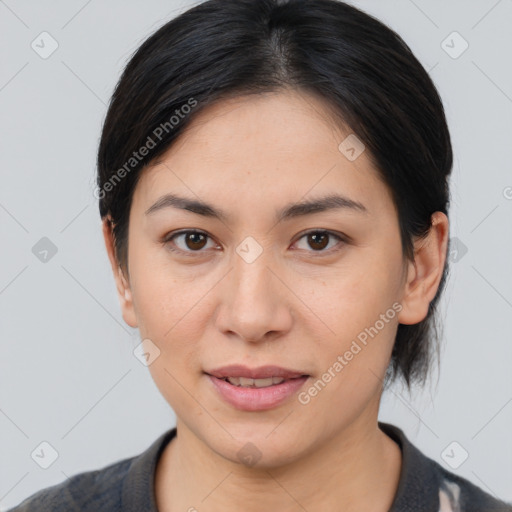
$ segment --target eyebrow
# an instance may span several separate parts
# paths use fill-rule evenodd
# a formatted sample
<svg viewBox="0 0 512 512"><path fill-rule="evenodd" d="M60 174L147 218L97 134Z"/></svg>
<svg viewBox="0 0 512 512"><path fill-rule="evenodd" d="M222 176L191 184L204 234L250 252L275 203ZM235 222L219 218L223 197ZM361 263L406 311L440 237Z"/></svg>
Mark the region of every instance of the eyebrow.
<svg viewBox="0 0 512 512"><path fill-rule="evenodd" d="M277 211L275 217L276 222L304 216L336 209L346 209L366 214L370 212L362 203L334 193L324 197L311 199L296 203L289 204ZM151 207L146 210L145 215L149 215L167 208L175 208L189 211L196 214L211 218L215 218L227 223L230 218L229 214L221 209L199 200L183 197L169 193L159 198Z"/></svg>

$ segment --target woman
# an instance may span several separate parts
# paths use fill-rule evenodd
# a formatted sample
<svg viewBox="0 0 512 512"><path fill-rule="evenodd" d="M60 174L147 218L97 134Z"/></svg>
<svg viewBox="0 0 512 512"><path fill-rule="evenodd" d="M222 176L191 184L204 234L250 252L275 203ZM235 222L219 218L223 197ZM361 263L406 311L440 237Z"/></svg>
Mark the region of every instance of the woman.
<svg viewBox="0 0 512 512"><path fill-rule="evenodd" d="M170 21L144 42L129 62L114 93L104 125L98 153L98 195L106 248L113 270L124 320L141 331L141 353L160 391L175 412L178 422L140 455L76 477L35 494L13 510L234 511L269 510L418 511L512 511L512 507L434 462L413 446L398 427L377 421L382 391L398 377L408 385L425 382L435 347L435 310L447 276L449 177L452 165L450 136L440 98L429 76L399 36L376 19L336 0L209 0Z"/></svg>

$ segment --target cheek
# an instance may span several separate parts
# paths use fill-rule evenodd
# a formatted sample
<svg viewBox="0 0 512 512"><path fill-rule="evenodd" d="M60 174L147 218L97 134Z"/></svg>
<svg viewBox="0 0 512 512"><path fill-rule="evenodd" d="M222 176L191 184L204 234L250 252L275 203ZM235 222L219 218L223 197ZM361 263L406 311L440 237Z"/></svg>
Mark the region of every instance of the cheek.
<svg viewBox="0 0 512 512"><path fill-rule="evenodd" d="M187 379L194 378L193 370L200 368L199 339L210 314L208 310L208 299L205 295L204 287L198 287L198 283L191 279L179 281L172 276L171 269L144 264L138 265L135 257L131 266L132 293L141 339L150 339L158 348L160 355L149 368L154 380L161 389L172 390L179 386L172 376L184 384Z"/></svg>
<svg viewBox="0 0 512 512"><path fill-rule="evenodd" d="M204 296L208 288L204 288L208 283L203 279L194 279L194 272L190 270L186 276L177 276L176 269L160 261L156 264L145 258L138 259L134 257L130 266L132 296L141 334L149 338L153 337L165 343L175 337L182 339L189 337L193 338L194 330L200 325L206 302Z"/></svg>
<svg viewBox="0 0 512 512"><path fill-rule="evenodd" d="M155 283L155 287L145 286L133 295L137 305L137 315L141 337L150 339L159 349L167 367L185 370L192 367L191 362L196 356L198 349L198 342L201 338L201 333L208 315L205 311L207 304L206 300L200 301L200 295L192 293L185 293L174 287L169 286L165 287L160 283Z"/></svg>
<svg viewBox="0 0 512 512"><path fill-rule="evenodd" d="M362 257L357 265L352 265L348 271L339 274L322 286L315 298L313 293L310 304L316 305L314 310L330 330L328 335L319 337L317 341L323 372L330 388L337 391L331 398L336 401L342 402L349 399L349 395L356 392L363 397L373 394L384 374L389 362L398 324L398 313L401 305L396 301L398 289L399 269L388 259L366 261Z"/></svg>
<svg viewBox="0 0 512 512"><path fill-rule="evenodd" d="M336 334L326 337L320 337L315 352L318 358L318 373L298 402L309 409L308 415L318 418L323 417L327 429L335 429L340 422L350 424L373 402L377 405L379 393L390 359L397 326L397 312L391 307L379 307L380 301L356 300L352 302L341 301L337 317L328 320ZM381 312L386 320L380 318Z"/></svg>
<svg viewBox="0 0 512 512"><path fill-rule="evenodd" d="M374 325L379 319L381 314L385 314L390 309L388 316L393 323L394 314L393 305L398 294L398 281L399 277L397 269L383 263L367 264L362 260L360 264L335 275L315 292L311 293L308 302L321 319L329 326L332 332L330 337L346 340L356 337L361 331Z"/></svg>
<svg viewBox="0 0 512 512"><path fill-rule="evenodd" d="M161 307L162 317L161 319L156 310L147 309L144 313L144 334L140 335L148 338L155 344L159 351L159 355L148 368L155 383L161 394L177 413L183 414L184 409L191 407L190 396L187 390L192 390L197 384L197 379L201 377L201 354L198 331L199 327L195 321L194 315L190 314L186 316L175 312L172 317L166 313L168 309ZM195 412L200 414L200 410Z"/></svg>

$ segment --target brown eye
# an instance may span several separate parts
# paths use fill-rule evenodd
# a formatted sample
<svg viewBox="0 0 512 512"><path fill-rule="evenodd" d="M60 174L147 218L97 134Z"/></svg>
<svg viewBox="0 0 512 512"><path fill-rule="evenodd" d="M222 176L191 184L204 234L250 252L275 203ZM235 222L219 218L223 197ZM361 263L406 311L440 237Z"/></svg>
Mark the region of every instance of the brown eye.
<svg viewBox="0 0 512 512"><path fill-rule="evenodd" d="M195 232L190 232L185 234L184 233L185 239L185 243L188 248L195 250L201 249L205 246L206 237L204 234Z"/></svg>
<svg viewBox="0 0 512 512"><path fill-rule="evenodd" d="M192 230L186 230L167 236L163 241L164 244L168 246L169 250L183 253L187 255L191 255L195 252L199 253L204 251L201 250L206 247L209 237L206 233Z"/></svg>
<svg viewBox="0 0 512 512"><path fill-rule="evenodd" d="M329 238L329 235L325 233L311 233L307 235L310 246L316 250L321 250L325 248L327 246Z"/></svg>
<svg viewBox="0 0 512 512"><path fill-rule="evenodd" d="M311 252L329 253L333 250L341 249L335 245L342 246L345 241L343 237L332 232L323 230L316 230L314 231L310 231L304 234L299 240L298 244L302 239L306 239L306 243L307 247L298 247L301 249ZM338 241L338 244L331 244L330 248L326 250L332 240Z"/></svg>

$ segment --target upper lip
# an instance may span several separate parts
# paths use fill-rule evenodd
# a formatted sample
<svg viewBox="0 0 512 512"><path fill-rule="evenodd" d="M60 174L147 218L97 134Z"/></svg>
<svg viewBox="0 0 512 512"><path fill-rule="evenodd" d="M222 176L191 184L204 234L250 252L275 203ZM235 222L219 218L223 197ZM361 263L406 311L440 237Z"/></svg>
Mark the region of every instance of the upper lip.
<svg viewBox="0 0 512 512"><path fill-rule="evenodd" d="M206 372L208 374L218 378L235 377L242 377L256 379L275 377L280 377L286 379L296 378L307 375L303 372L272 365L263 366L255 368L250 368L243 365L234 364L214 369Z"/></svg>

